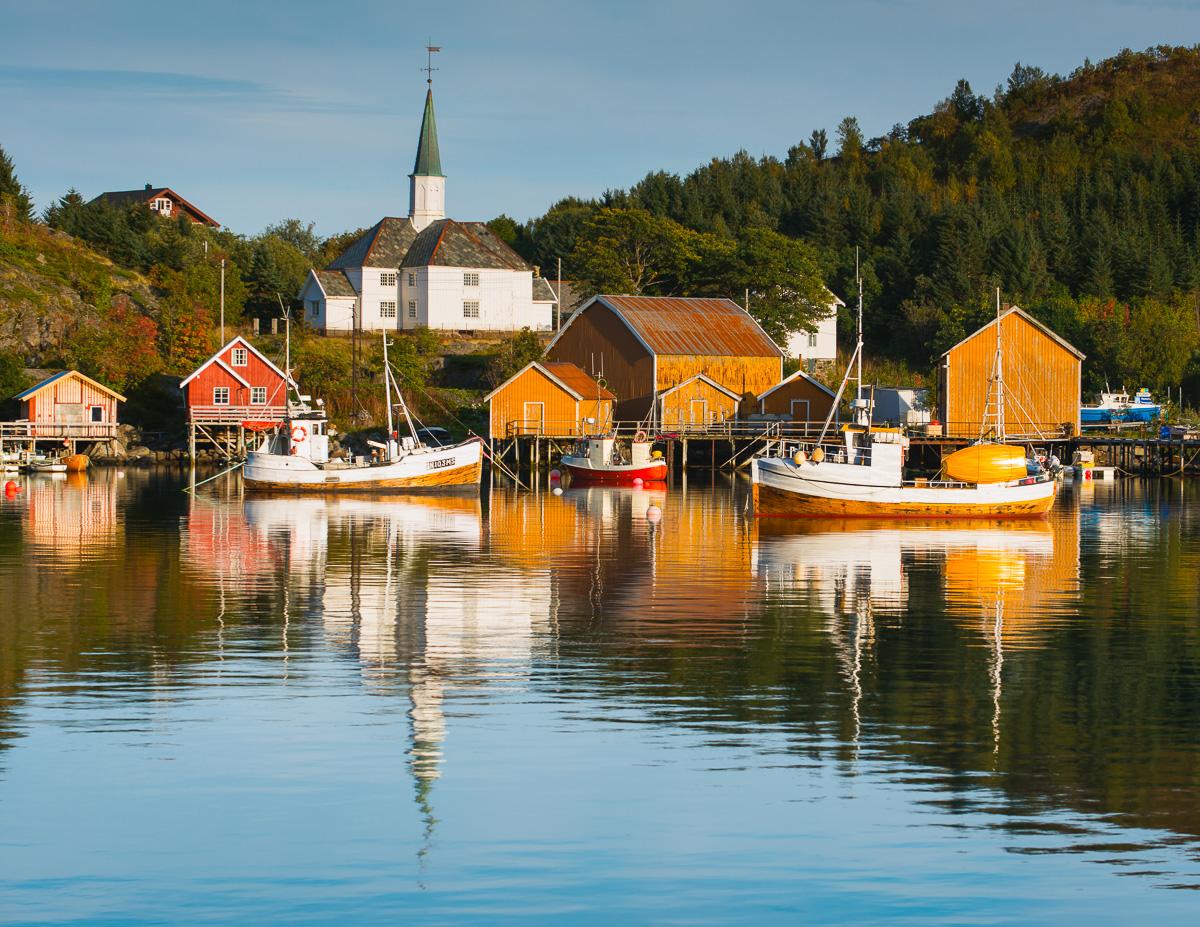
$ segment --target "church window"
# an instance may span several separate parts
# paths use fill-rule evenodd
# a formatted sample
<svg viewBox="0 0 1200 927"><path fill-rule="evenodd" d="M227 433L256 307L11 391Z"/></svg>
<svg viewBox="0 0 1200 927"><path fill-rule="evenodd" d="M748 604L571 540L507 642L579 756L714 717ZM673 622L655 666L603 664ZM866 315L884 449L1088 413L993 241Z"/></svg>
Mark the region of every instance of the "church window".
<svg viewBox="0 0 1200 927"><path fill-rule="evenodd" d="M417 300L410 300L408 303L408 318L415 319L417 315Z"/></svg>
<svg viewBox="0 0 1200 927"><path fill-rule="evenodd" d="M396 314L396 301L380 301L380 318L395 318Z"/></svg>
<svg viewBox="0 0 1200 927"><path fill-rule="evenodd" d="M232 366L247 366L247 350L244 348L235 348L232 352Z"/></svg>
<svg viewBox="0 0 1200 927"><path fill-rule="evenodd" d="M396 286L396 274L394 273L384 272L380 274L380 282L381 286Z"/></svg>
<svg viewBox="0 0 1200 927"><path fill-rule="evenodd" d="M475 287L479 286L479 276L478 272L464 272L463 277L463 286Z"/></svg>
<svg viewBox="0 0 1200 927"><path fill-rule="evenodd" d="M463 318L478 318L479 316L480 304L478 300L463 301Z"/></svg>
<svg viewBox="0 0 1200 927"><path fill-rule="evenodd" d="M414 272L408 272L408 286L417 286L417 274Z"/></svg>

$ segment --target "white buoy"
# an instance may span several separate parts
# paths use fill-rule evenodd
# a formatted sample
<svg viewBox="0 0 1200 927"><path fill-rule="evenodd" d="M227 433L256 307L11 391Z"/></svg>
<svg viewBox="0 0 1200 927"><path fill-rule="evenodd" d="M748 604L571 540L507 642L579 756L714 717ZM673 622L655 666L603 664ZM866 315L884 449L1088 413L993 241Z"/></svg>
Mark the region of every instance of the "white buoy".
<svg viewBox="0 0 1200 927"><path fill-rule="evenodd" d="M646 519L652 523L656 523L660 521L662 516L662 511L660 507L652 504L646 509Z"/></svg>
<svg viewBox="0 0 1200 927"><path fill-rule="evenodd" d="M641 478L635 477L633 481L632 480L632 485L636 488L641 488L643 485L643 481Z"/></svg>
<svg viewBox="0 0 1200 927"><path fill-rule="evenodd" d="M125 473L122 471L117 471L117 477L122 479L125 477Z"/></svg>
<svg viewBox="0 0 1200 927"><path fill-rule="evenodd" d="M563 490L559 487L553 487L552 493L557 496L561 496L563 494Z"/></svg>
<svg viewBox="0 0 1200 927"><path fill-rule="evenodd" d="M561 478L561 472L556 468L549 471L549 477L551 481L559 481Z"/></svg>

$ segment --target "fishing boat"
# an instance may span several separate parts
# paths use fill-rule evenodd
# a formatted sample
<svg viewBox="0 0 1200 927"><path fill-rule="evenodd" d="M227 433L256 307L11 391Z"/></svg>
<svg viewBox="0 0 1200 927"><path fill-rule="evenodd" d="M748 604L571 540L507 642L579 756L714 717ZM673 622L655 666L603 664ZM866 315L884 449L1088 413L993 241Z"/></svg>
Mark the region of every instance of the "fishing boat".
<svg viewBox="0 0 1200 927"><path fill-rule="evenodd" d="M448 446L429 447L421 441L387 360L387 337L385 332L383 349L387 414L387 438L385 442L368 441L372 455L330 460L328 449L328 423L323 407L310 407L298 393L294 403L289 392L288 413L282 423L265 423L264 436L258 447L248 453L242 474L246 491L304 493L392 492L478 488L482 470L482 444L478 438ZM412 436L399 437L393 426L392 387Z"/></svg>
<svg viewBox="0 0 1200 927"><path fill-rule="evenodd" d="M636 479L646 482L667 480L668 465L661 452L651 450L653 443L645 431L638 431L628 444L613 435L588 437L577 442L571 453L562 457L561 462L574 481L591 482L631 482Z"/></svg>
<svg viewBox="0 0 1200 927"><path fill-rule="evenodd" d="M864 399L861 374L862 346L862 293L860 280L858 342L820 435L815 442L782 442L775 455L755 458L750 466L755 514L762 515L916 518L990 518L1046 516L1053 503L1057 482L1034 460L1027 460L1024 448L1004 443L1002 355L998 324L995 366L989 386L989 409L995 409L993 426L984 421L979 442L948 456L937 479L904 479L904 462L909 440L899 429L872 427L868 400ZM858 371L856 398L851 403L853 422L840 428L840 440L825 440L857 361Z"/></svg>
<svg viewBox="0 0 1200 927"><path fill-rule="evenodd" d="M1153 400L1152 394L1147 390L1138 390L1132 398L1124 389L1117 391L1102 391L1098 393L1094 404L1081 404L1081 426L1091 426L1150 422L1161 416L1161 406Z"/></svg>

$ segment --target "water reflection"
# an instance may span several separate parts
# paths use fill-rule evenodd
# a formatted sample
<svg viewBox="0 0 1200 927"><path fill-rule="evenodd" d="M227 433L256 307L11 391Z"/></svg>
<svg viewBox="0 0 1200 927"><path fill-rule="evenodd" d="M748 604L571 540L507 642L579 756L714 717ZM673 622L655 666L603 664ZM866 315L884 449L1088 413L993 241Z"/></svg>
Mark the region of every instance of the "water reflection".
<svg viewBox="0 0 1200 927"><path fill-rule="evenodd" d="M593 738L615 725L652 726L705 757L695 774L786 768L792 786L827 768L851 782L912 789L945 826L999 827L1015 853L1104 853L1124 867L1178 839L1190 853L1199 830L1200 720L1200 493L1172 482L1089 486L1064 492L1049 522L919 523L758 519L745 516L745 482L720 476L676 488L570 487L561 496L498 486L477 497L240 498L233 483L189 499L151 474L101 472L85 480L27 481L25 494L5 503L0 528L0 738L10 747L30 725L22 719L39 700L73 699L69 723L98 730L142 709L147 700L204 699L205 687L253 668L255 683L279 691L321 677L330 701L352 689L376 707L369 723L387 726L394 712L422 826L415 852L427 867L439 836L437 807L462 788L462 767L496 759L471 746L465 715L514 698L518 725L545 709ZM99 717L79 709L106 697L122 710ZM1174 855L1163 871L1185 868Z"/></svg>

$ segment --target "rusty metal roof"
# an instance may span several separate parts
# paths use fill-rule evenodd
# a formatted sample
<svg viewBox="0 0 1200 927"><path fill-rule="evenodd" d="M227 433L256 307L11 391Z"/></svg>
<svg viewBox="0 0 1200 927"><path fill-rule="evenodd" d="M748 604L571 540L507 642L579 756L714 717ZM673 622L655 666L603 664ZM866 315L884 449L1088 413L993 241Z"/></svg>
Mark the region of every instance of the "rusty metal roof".
<svg viewBox="0 0 1200 927"><path fill-rule="evenodd" d="M616 396L609 391L583 370L574 364L567 362L556 362L538 361L539 366L573 392L586 399L598 398L604 400L616 401Z"/></svg>
<svg viewBox="0 0 1200 927"><path fill-rule="evenodd" d="M730 300L722 298L661 297L601 295L593 298L618 314L653 354L661 355L697 355L751 357L783 357L783 352L745 310ZM587 305L572 318L578 318L587 309Z"/></svg>

